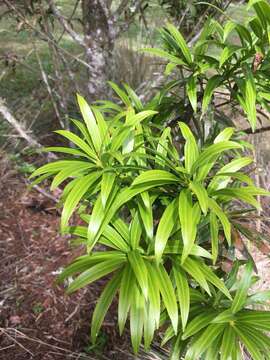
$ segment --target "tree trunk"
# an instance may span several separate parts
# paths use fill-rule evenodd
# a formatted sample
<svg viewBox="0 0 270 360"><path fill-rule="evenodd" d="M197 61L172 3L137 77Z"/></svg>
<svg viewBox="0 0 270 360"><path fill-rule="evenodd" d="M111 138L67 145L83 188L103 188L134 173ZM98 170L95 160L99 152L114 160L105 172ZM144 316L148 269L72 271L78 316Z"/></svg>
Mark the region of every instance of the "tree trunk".
<svg viewBox="0 0 270 360"><path fill-rule="evenodd" d="M112 54L115 38L113 28L113 21L110 16L109 4L109 0L82 0L82 7L84 31L84 39L86 50L86 60L89 66L88 92L89 92L90 101L102 98L107 92L107 81L110 77L110 71L112 63Z"/></svg>

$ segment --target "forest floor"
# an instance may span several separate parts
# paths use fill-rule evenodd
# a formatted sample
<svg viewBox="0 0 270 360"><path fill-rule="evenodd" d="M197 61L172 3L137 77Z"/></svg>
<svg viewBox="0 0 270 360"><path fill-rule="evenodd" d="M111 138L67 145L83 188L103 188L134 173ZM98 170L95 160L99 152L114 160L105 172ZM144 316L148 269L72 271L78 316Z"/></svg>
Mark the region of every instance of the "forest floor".
<svg viewBox="0 0 270 360"><path fill-rule="evenodd" d="M115 303L107 316L96 346L92 346L89 340L91 315L100 291L103 287L103 283L99 282L87 289L83 289L70 296L65 294L64 285L56 285L55 280L59 271L75 257L79 255L81 250L68 247L68 238L59 235L59 212L54 201L49 199L35 190L28 190L25 181L25 177L17 174L14 170L6 168L1 175L0 188L0 296L0 360L25 360L104 359L134 359L130 347L128 331L120 338L118 334ZM139 359L158 359L154 356L148 357L142 354Z"/></svg>

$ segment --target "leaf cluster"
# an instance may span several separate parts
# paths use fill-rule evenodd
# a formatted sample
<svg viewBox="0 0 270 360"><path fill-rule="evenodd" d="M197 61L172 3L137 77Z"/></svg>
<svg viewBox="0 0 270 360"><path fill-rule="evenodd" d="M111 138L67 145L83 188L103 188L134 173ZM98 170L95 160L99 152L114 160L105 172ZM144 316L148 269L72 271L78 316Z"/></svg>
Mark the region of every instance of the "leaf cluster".
<svg viewBox="0 0 270 360"><path fill-rule="evenodd" d="M47 178L53 178L51 188L63 185L61 231L73 235L73 244L84 246L85 254L75 259L59 276L59 281L73 277L67 291L71 293L103 277L109 279L100 296L92 317L91 338L94 344L106 313L114 298L118 297L118 327L121 335L128 319L133 349L137 353L142 342L148 350L155 335L163 333L162 345L171 342L171 359L242 359L242 346L255 359L267 359L269 350L269 312L254 310L253 305L268 302L270 291L249 295L249 288L259 279L252 274L255 266L249 252L245 260L237 261L235 252L243 236L253 240L254 234L242 221L260 207L256 196L268 196L269 192L255 186L246 169L253 160L246 155L246 144L235 129L216 122L212 131L202 134L185 121L178 121L173 129L166 125L170 117L170 102L174 97L169 93L175 83L167 85L145 104L127 84L122 87L109 83L121 102L99 101L90 107L82 96L78 96L78 104L84 121L73 119L74 132L62 130L56 132L73 143L73 147L51 147L44 150L64 153L66 158L45 165L34 171L31 177L35 185ZM246 112L253 128L256 124L249 110L260 101L260 87L264 85L259 79L259 71L248 70L248 56L260 42L256 33L246 32L240 27L227 23L224 27L210 20L194 48L190 49L179 31L172 25L161 31L168 50L148 50L169 60L171 65L181 67L188 73L186 85L188 97L195 115L201 105L200 126L205 124L203 115L210 103L214 90L219 86L230 87L231 76L239 76L245 84L230 93L243 106L245 100L249 107ZM217 62L205 51L215 36L228 48L227 39L230 32L236 30L243 37L241 50L221 62ZM74 211L81 217L83 225L70 225ZM205 82L209 67L218 72ZM264 1L253 1L254 8L267 5ZM232 262L232 271L225 271L225 262ZM247 58L238 62L238 56ZM264 20L258 16L256 22Z"/></svg>

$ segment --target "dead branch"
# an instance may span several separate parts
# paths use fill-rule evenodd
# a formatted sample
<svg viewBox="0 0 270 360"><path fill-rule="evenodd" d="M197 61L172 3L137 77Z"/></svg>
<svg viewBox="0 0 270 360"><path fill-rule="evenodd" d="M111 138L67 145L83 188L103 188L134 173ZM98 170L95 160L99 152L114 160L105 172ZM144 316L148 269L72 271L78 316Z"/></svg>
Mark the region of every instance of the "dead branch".
<svg viewBox="0 0 270 360"><path fill-rule="evenodd" d="M4 118L15 130L19 135L22 138L32 147L36 148L40 148L42 147L34 137L29 134L29 131L24 128L23 124L20 124L11 113L7 106L6 106L4 101L1 97L0 100L0 112Z"/></svg>
<svg viewBox="0 0 270 360"><path fill-rule="evenodd" d="M54 99L53 93L50 85L48 80L46 72L45 72L39 55L37 49L35 52L36 56L40 69L43 81L45 83L49 96L50 96L53 107L58 120L62 127L63 128L65 127L63 122L62 121L58 107Z"/></svg>
<svg viewBox="0 0 270 360"><path fill-rule="evenodd" d="M69 24L68 22L61 13L59 9L55 5L53 0L48 0L48 2L52 11L54 15L59 21L67 33L71 36L73 40L83 47L85 47L86 46L82 36L75 31L73 29Z"/></svg>

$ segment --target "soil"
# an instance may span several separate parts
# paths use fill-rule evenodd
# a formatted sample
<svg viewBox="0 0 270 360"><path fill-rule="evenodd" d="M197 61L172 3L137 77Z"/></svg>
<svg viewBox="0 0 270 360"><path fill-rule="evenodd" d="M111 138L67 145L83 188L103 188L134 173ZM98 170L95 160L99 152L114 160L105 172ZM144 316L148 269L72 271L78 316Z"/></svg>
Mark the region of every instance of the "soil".
<svg viewBox="0 0 270 360"><path fill-rule="evenodd" d="M92 346L89 339L89 334L91 314L103 285L102 281L72 295L65 295L65 285L56 285L55 280L58 272L75 257L79 255L81 250L69 247L69 238L59 235L59 212L54 201L35 190L28 190L24 178L12 170L8 170L2 176L3 180L0 184L0 320L0 360L27 360L34 359L38 360L85 359L135 359L131 353L129 335L125 334L120 338L117 332L116 304L113 305L106 319L96 346Z"/></svg>

